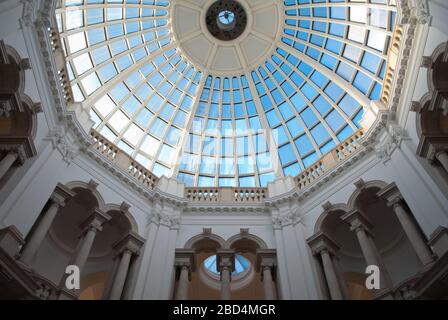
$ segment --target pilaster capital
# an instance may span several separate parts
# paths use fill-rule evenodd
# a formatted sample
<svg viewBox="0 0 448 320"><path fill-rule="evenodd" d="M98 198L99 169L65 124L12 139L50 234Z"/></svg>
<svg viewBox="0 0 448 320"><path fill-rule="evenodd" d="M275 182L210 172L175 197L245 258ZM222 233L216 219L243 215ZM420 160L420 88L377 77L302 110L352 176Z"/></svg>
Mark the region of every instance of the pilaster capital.
<svg viewBox="0 0 448 320"><path fill-rule="evenodd" d="M179 229L180 228L181 218L178 216L174 216L161 213L161 214L158 215L158 221L159 225L167 227L173 230Z"/></svg>
<svg viewBox="0 0 448 320"><path fill-rule="evenodd" d="M111 219L111 216L96 208L91 215L88 216L86 220L85 219L83 223L81 223L80 228L83 230L82 233L83 234L89 230L103 231L102 230L102 228L104 224L105 223Z"/></svg>
<svg viewBox="0 0 448 320"><path fill-rule="evenodd" d="M282 228L282 219L278 216L273 216L272 218L272 222L274 230L281 230Z"/></svg>
<svg viewBox="0 0 448 320"><path fill-rule="evenodd" d="M369 236L373 236L371 234L371 230L373 227L372 223L365 216L361 211L357 210L353 210L353 211L347 213L341 216L342 221L346 222L350 227L351 231L355 231L362 230L366 232Z"/></svg>
<svg viewBox="0 0 448 320"><path fill-rule="evenodd" d="M63 160L70 165L72 162L78 155L79 148L75 146L75 145L71 140L70 142L63 127L57 127L49 133L45 139L51 142L54 149L58 150L62 156Z"/></svg>
<svg viewBox="0 0 448 320"><path fill-rule="evenodd" d="M338 244L332 240L332 239L322 232L319 232L307 239L307 242L311 249L314 255L318 255L326 251L333 256L336 256L337 252L340 248Z"/></svg>

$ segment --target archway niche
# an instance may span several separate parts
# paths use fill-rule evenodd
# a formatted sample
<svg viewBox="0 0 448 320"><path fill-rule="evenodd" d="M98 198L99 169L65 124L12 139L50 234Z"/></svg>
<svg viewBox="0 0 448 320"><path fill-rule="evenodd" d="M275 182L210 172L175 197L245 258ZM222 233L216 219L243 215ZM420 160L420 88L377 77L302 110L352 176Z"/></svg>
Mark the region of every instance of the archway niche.
<svg viewBox="0 0 448 320"><path fill-rule="evenodd" d="M26 160L36 155L36 149L34 145L34 140L36 132L37 120L36 114L41 112L41 105L32 101L28 96L24 94L25 74L25 70L30 68L29 59L21 59L17 51L0 40L0 73L2 76L0 80L0 186L4 185L5 183L14 172L16 167L23 165Z"/></svg>
<svg viewBox="0 0 448 320"><path fill-rule="evenodd" d="M221 266L224 261L231 261L229 267L231 272L229 288L229 294L232 300L245 299L264 299L264 290L262 278L263 267L268 267L260 262L269 259L275 264L275 250L268 250L264 241L242 229L241 233L234 236L226 241L217 235L211 234L209 230L204 230L203 234L194 237L188 241L184 249L177 249L176 254L176 265L177 275L173 298L178 299L197 299L201 300L214 299L223 299L223 279ZM273 282L273 298L277 297L277 291ZM269 265L271 271L275 275L275 265ZM276 277L269 275L268 280Z"/></svg>
<svg viewBox="0 0 448 320"><path fill-rule="evenodd" d="M355 183L356 189L348 200L348 204L334 204L328 203L324 205L325 210L316 224L315 234L307 240L320 265L320 273L328 290L328 296L332 299L372 299L377 297L381 290L368 290L365 281L369 274L366 269L369 264L379 267L381 278L381 289L391 290L391 294L395 294L393 290L402 283L411 278L421 270L424 259L431 261L429 248L424 248L426 240L422 236L418 225L395 184L387 184L381 181L372 181L366 182L360 180Z"/></svg>
<svg viewBox="0 0 448 320"><path fill-rule="evenodd" d="M143 241L134 231L136 222L130 220L129 206L125 203L118 205L105 205L102 197L96 189L97 184L92 181L88 183L76 182L58 186L27 236L25 243L30 242L41 229L43 223L48 224L48 214L52 214L51 223L36 252L31 259L24 260L29 265L42 277L49 280L55 288L64 288L65 271L67 265L75 265L79 267L81 272L81 289L69 293L72 298L119 299L124 291L128 272ZM117 270L124 255L126 256L127 269L120 273ZM117 280L115 275L119 273L122 278ZM65 194L65 199L61 199L61 194ZM100 276L92 277L93 273Z"/></svg>
<svg viewBox="0 0 448 320"><path fill-rule="evenodd" d="M448 82L447 78L448 66L448 42L440 44L429 58L424 56L422 66L428 68L427 77L427 82L429 90L420 100L412 102L411 111L417 112L416 122L417 132L420 137L417 153L420 156L427 159L431 164L442 169L441 171L447 180L448 178Z"/></svg>

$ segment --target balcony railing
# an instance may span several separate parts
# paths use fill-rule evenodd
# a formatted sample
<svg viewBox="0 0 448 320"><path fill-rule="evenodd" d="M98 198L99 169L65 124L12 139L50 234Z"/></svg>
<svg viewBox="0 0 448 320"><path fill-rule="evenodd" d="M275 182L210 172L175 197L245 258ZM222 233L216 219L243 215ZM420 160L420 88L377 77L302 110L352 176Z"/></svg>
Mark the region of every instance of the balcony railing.
<svg viewBox="0 0 448 320"><path fill-rule="evenodd" d="M392 41L387 60L387 65L381 95L381 101L386 104L390 101L392 93L393 87L394 78L397 67L403 36L403 26L397 24L393 32Z"/></svg>
<svg viewBox="0 0 448 320"><path fill-rule="evenodd" d="M186 198L191 202L202 203L262 203L267 196L268 193L267 188L206 188L194 187L192 188L186 188L185 193Z"/></svg>
<svg viewBox="0 0 448 320"><path fill-rule="evenodd" d="M352 155L361 147L360 141L364 134L363 129L360 129L347 139L340 143L337 147L327 154L323 156L320 160L315 163L306 170L300 174L295 178L296 183L299 189L306 187L311 184L320 177L332 169Z"/></svg>
<svg viewBox="0 0 448 320"><path fill-rule="evenodd" d="M362 146L360 141L364 135L364 129L360 129L347 139L342 142L334 149L297 176L294 180L298 188L302 189L310 185L319 178L350 157ZM185 196L188 201L199 203L262 203L268 195L268 188L214 188L190 187L185 189ZM90 133L94 141L90 148L95 150L107 159L125 171L131 176L150 189L154 189L158 182L158 178L147 169L96 131L92 129Z"/></svg>
<svg viewBox="0 0 448 320"><path fill-rule="evenodd" d="M61 88L62 88L64 95L65 102L68 104L74 102L72 89L71 88L70 80L68 75L65 56L62 45L58 30L53 28L49 28L48 32L50 40L51 47L56 65Z"/></svg>
<svg viewBox="0 0 448 320"><path fill-rule="evenodd" d="M158 181L158 178L142 165L140 164L123 151L115 146L114 144L105 138L95 130L91 130L90 134L94 140L94 144L92 144L90 148L95 150L116 165L125 171L132 177L133 177L140 182L145 186L152 190L156 185Z"/></svg>

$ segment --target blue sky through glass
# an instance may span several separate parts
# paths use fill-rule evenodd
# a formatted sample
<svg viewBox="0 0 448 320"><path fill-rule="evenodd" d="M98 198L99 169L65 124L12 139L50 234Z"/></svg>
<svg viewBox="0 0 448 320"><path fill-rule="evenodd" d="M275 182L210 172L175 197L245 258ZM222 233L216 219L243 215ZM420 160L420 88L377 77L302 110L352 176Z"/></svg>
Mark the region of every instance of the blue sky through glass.
<svg viewBox="0 0 448 320"><path fill-rule="evenodd" d="M236 254L235 257L235 269L232 273L232 275L236 275L240 274L246 270L250 267L250 261L246 258L240 254ZM203 263L206 270L207 270L213 274L219 275L219 273L217 269L216 262L217 258L216 255L211 255L213 256L208 257Z"/></svg>
<svg viewBox="0 0 448 320"><path fill-rule="evenodd" d="M158 176L174 176L189 186L214 187L264 187L275 178L288 175L296 176L359 129L366 101L380 99L389 47L397 16L397 9L393 0L351 2L344 0L284 0L284 29L275 49L269 57L259 65L235 75L212 74L193 65L182 53L173 37L170 25L170 0L65 0L56 11L56 18L67 62L67 68L75 100L90 106L95 129ZM227 23L236 17L229 15Z"/></svg>

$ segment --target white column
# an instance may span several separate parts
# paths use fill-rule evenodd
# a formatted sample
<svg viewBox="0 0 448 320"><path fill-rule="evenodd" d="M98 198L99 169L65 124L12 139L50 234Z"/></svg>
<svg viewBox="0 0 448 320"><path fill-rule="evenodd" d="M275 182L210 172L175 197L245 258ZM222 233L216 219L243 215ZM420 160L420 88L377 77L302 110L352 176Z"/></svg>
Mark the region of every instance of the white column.
<svg viewBox="0 0 448 320"><path fill-rule="evenodd" d="M342 216L341 219L347 222L350 226L352 231L355 231L362 252L367 265L368 266L372 265L378 267L380 271L380 290L385 289L392 289L392 282L374 242L372 236L370 232L371 225L369 221L364 216L359 210L355 210Z"/></svg>
<svg viewBox="0 0 448 320"><path fill-rule="evenodd" d="M330 294L332 300L343 300L343 295L339 284L337 275L334 266L332 258L328 250L325 249L320 252L322 260L325 275Z"/></svg>
<svg viewBox="0 0 448 320"><path fill-rule="evenodd" d="M230 285L231 279L231 275L230 266L226 265L221 267L221 300L230 300L231 298L231 289Z"/></svg>
<svg viewBox="0 0 448 320"><path fill-rule="evenodd" d="M80 241L80 244L76 252L71 261L70 265L74 265L78 267L82 271L85 264L89 255L98 230L97 226L91 225L86 230Z"/></svg>
<svg viewBox="0 0 448 320"><path fill-rule="evenodd" d="M391 288L392 286L389 276L384 266L373 240L370 235L364 227L360 226L355 229L356 235L362 251L363 255L368 266L371 265L377 266L381 270L380 279L380 289Z"/></svg>
<svg viewBox="0 0 448 320"><path fill-rule="evenodd" d="M26 243L22 252L19 259L22 262L29 265L37 252L43 240L47 234L58 212L61 207L61 203L53 202L48 209L43 215L38 224L36 228L33 232L30 238Z"/></svg>
<svg viewBox="0 0 448 320"><path fill-rule="evenodd" d="M129 249L125 249L122 253L120 261L114 280L112 287L110 296L110 300L120 300L123 290L127 276L131 260L132 253Z"/></svg>
<svg viewBox="0 0 448 320"><path fill-rule="evenodd" d="M333 260L336 255L336 253L339 249L339 246L332 240L328 236L321 232L318 232L307 240L308 244L310 247L314 255L321 257L324 274L331 300L340 300L344 299L344 296L334 262Z"/></svg>
<svg viewBox="0 0 448 320"><path fill-rule="evenodd" d="M424 266L433 262L433 256L421 233L417 228L414 221L408 212L403 206L403 202L399 199L394 202L393 207L394 211L404 231L412 245L417 255L421 261Z"/></svg>
<svg viewBox="0 0 448 320"><path fill-rule="evenodd" d="M89 255L95 239L97 232L102 230L103 224L111 219L110 216L100 211L99 209L95 209L95 210L81 225L81 229L83 229L78 246L68 265L73 265L78 267L81 275L84 267ZM64 274L60 284L62 288L65 288L65 282L67 278L67 274Z"/></svg>
<svg viewBox="0 0 448 320"><path fill-rule="evenodd" d="M264 300L272 300L276 299L275 294L275 287L274 289L275 284L273 280L273 276L275 273L277 265L277 251L274 249L258 249L256 253L257 255L257 261L256 270L261 273L261 278L263 286L264 296Z"/></svg>
<svg viewBox="0 0 448 320"><path fill-rule="evenodd" d="M274 286L272 275L272 267L270 266L265 266L263 267L262 268L262 279L263 283L264 295L265 300L274 300L274 293L273 284Z"/></svg>
<svg viewBox="0 0 448 320"><path fill-rule="evenodd" d="M178 286L176 294L176 300L187 300L188 298L189 277L189 267L186 265L184 265L180 267L180 272Z"/></svg>
<svg viewBox="0 0 448 320"><path fill-rule="evenodd" d="M119 256L115 256L112 261L113 265L112 266L111 271L105 284L102 294L102 300L108 300L110 296L112 287L113 286L113 282L119 266L120 262Z"/></svg>
<svg viewBox="0 0 448 320"><path fill-rule="evenodd" d="M448 153L445 151L440 151L435 155L437 159L443 167L448 174Z"/></svg>
<svg viewBox="0 0 448 320"><path fill-rule="evenodd" d="M231 274L234 270L235 266L234 255L234 250L223 249L217 251L217 268L220 273L221 277L221 300L231 300L231 285L230 287L231 279Z"/></svg>
<svg viewBox="0 0 448 320"><path fill-rule="evenodd" d="M175 300L188 300L188 295L189 283L191 279L191 273L194 269L195 264L194 263L195 259L194 258L195 254L194 250L188 249L177 249L175 253L175 266L179 271L178 275L179 275L177 291L176 290Z"/></svg>
<svg viewBox="0 0 448 320"><path fill-rule="evenodd" d="M0 178L1 180L4 176L6 174L13 164L18 158L18 153L14 151L9 151L5 157L0 161Z"/></svg>
<svg viewBox="0 0 448 320"><path fill-rule="evenodd" d="M119 262L117 270L113 276L113 280L110 291L109 300L120 300L122 297L126 282L129 276L129 272L132 263L135 263L135 261L131 261L133 257L139 255L140 249L144 243L144 239L135 233L131 232L113 246L117 253L118 251L118 256Z"/></svg>
<svg viewBox="0 0 448 320"><path fill-rule="evenodd" d="M388 206L392 207L394 212L411 244L423 265L426 265L433 262L433 255L423 235L420 231L412 215L413 214L406 209L405 203L400 191L395 183L391 183L378 192L377 195L385 201L386 201Z"/></svg>

